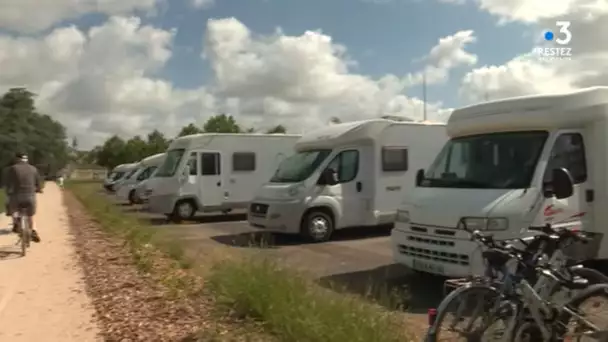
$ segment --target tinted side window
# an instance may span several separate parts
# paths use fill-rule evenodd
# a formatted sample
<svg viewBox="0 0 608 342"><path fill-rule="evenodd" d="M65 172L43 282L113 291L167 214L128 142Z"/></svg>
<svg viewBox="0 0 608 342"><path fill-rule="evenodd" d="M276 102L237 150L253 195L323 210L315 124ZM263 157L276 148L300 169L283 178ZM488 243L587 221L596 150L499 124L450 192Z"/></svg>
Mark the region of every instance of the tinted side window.
<svg viewBox="0 0 608 342"><path fill-rule="evenodd" d="M256 162L255 153L251 152L235 152L232 156L232 165L233 171L254 171L256 166Z"/></svg>
<svg viewBox="0 0 608 342"><path fill-rule="evenodd" d="M198 169L197 156L197 152L192 152L190 155L190 157L187 163L189 170L189 175L198 175Z"/></svg>
<svg viewBox="0 0 608 342"><path fill-rule="evenodd" d="M335 157L330 163L327 168L331 168L337 171L338 175L338 179L339 183L346 183L352 181L356 177L358 173L359 159L359 152L356 150L348 150L342 152Z"/></svg>
<svg viewBox="0 0 608 342"><path fill-rule="evenodd" d="M382 171L408 171L408 150L405 148L396 148L382 147Z"/></svg>
<svg viewBox="0 0 608 342"><path fill-rule="evenodd" d="M218 175L221 173L220 162L220 157L219 153L201 153L201 168L203 176L208 175Z"/></svg>
<svg viewBox="0 0 608 342"><path fill-rule="evenodd" d="M575 184L581 183L587 181L587 172L584 143L582 135L578 133L567 133L559 136L556 140L551 152L551 155L547 165L544 180L546 182L551 181L552 174L552 170L556 168L566 168L571 174Z"/></svg>

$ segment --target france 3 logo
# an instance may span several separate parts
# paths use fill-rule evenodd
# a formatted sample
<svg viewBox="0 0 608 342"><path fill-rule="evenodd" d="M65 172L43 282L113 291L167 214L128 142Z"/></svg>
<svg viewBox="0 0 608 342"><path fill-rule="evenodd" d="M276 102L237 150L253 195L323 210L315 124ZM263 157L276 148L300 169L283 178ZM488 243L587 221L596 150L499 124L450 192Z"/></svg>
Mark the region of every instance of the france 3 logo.
<svg viewBox="0 0 608 342"><path fill-rule="evenodd" d="M571 21L557 21L555 24L559 31L548 30L544 32L543 37L545 42L550 43L554 42L557 46L550 44L554 46L538 47L534 48L534 53L542 60L572 60L572 48L568 46L572 39L572 32L570 31Z"/></svg>

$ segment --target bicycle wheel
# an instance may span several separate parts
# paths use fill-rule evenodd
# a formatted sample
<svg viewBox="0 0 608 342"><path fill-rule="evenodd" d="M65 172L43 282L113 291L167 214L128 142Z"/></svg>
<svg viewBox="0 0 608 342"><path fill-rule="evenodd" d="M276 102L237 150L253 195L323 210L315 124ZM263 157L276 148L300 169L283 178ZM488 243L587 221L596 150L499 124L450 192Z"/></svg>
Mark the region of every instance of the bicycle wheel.
<svg viewBox="0 0 608 342"><path fill-rule="evenodd" d="M555 284L550 291L550 298L553 303L566 303L573 298L579 293L592 285L606 283L608 283L608 277L599 271L591 268L582 267L580 268L572 268L567 271L573 281L577 278L581 279L585 279L588 283L580 283L575 285L571 284Z"/></svg>
<svg viewBox="0 0 608 342"><path fill-rule="evenodd" d="M559 330L559 334L563 338L567 337L571 341L608 341L608 284L595 284L581 291L566 304L555 327Z"/></svg>
<svg viewBox="0 0 608 342"><path fill-rule="evenodd" d="M427 342L448 341L474 341L478 340L485 329L484 326L487 322L488 314L493 306L495 306L500 295L499 291L493 287L482 284L472 284L463 286L453 291L447 296L442 301L437 309L437 315L435 321L427 333ZM457 327L463 323L461 328Z"/></svg>
<svg viewBox="0 0 608 342"><path fill-rule="evenodd" d="M26 217L22 214L20 215L21 237L21 252L22 256L26 256L26 251L29 246L30 242L30 229L28 221Z"/></svg>

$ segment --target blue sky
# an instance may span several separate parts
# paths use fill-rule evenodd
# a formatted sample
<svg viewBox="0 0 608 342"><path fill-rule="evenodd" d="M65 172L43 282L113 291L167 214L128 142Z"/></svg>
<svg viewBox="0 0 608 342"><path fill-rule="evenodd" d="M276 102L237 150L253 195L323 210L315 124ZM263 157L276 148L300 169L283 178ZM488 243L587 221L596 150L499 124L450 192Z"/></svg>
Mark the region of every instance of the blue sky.
<svg viewBox="0 0 608 342"><path fill-rule="evenodd" d="M278 26L288 35L300 35L307 30L319 30L332 37L334 41L347 47L348 55L359 63L354 72L377 77L389 73L400 75L420 70L421 64L414 61L428 52L437 43L439 38L453 34L460 30L472 29L479 40L467 49L479 56L478 66L488 64L500 65L517 55L530 50L533 41L524 38L525 26L518 24L497 25L497 19L482 11L473 2L461 5L446 4L435 1L395 0L384 3L373 3L358 0L217 0L213 7L194 11L187 0L173 0L155 16L144 18L144 22L167 29L177 28L173 56L161 75L180 87L193 88L212 81L212 73L207 63L200 58L206 22L211 18L235 17L256 34L272 34ZM459 106L457 93L460 80L466 69L458 69L453 71L448 84L428 87L428 101L442 101L448 106ZM101 23L106 18L94 15L77 20L78 27L84 28ZM408 91L408 95L421 97L421 89L413 88Z"/></svg>

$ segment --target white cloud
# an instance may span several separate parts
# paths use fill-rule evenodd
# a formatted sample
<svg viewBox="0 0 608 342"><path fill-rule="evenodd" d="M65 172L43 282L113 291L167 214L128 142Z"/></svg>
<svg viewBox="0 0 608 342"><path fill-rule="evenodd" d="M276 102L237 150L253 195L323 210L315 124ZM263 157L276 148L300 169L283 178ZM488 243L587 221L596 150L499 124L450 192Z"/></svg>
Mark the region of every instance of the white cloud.
<svg viewBox="0 0 608 342"><path fill-rule="evenodd" d="M351 69L356 63L348 56L347 49L322 32L309 31L297 36L287 36L279 30L272 36L257 36L235 18L209 20L205 42L205 62L210 63L215 77L210 83L198 89L180 89L158 75L172 55L172 43L176 32L143 24L139 18L114 16L102 24L84 31L72 25L58 28L39 37L0 35L0 92L12 86L24 86L38 94L38 106L41 111L52 115L66 126L70 135L75 135L84 147L90 147L115 133L127 137L159 129L169 135L175 134L182 126L192 122L201 123L211 115L221 112L234 114L241 124L261 128L283 123L291 132L301 132L325 125L331 117L339 117L344 121L388 115L395 115L421 119L424 105L420 99L406 95L411 76L403 77L391 74L376 78L354 73ZM475 63L475 56L464 51L465 45L474 41L472 31L463 31L440 40L427 56L431 65L446 72L455 67ZM428 103L427 107L429 120L445 120L451 109L443 108L442 103Z"/></svg>
<svg viewBox="0 0 608 342"><path fill-rule="evenodd" d="M229 112L236 113L248 124L259 125L280 122L295 130L306 130L325 125L331 117L338 116L343 121L391 115L400 115L420 119L422 114L422 101L404 95L407 79L388 74L378 80L351 72L350 68L354 63L348 56L345 47L333 42L331 37L317 31L308 31L299 36L287 36L278 31L273 36L255 37L249 29L234 17L229 19L210 20L208 24L204 56L210 63L215 73L217 96L230 99L226 104ZM470 56L457 53L451 55L440 49L431 53L439 67L448 68L470 60ZM445 117L445 110L440 109L440 104L428 105L430 118L437 120ZM457 57L455 62L447 61L451 57Z"/></svg>
<svg viewBox="0 0 608 342"><path fill-rule="evenodd" d="M408 76L409 84L417 84L423 82L423 74L426 73L426 80L428 84L439 83L445 83L448 79L450 71L461 66L471 66L476 64L478 59L476 55L468 52L464 49L469 45L477 41L472 30L462 30L453 35L440 38L437 45L433 46L428 54L421 59L427 65L422 72L416 73Z"/></svg>
<svg viewBox="0 0 608 342"><path fill-rule="evenodd" d="M548 4L536 0L526 1L504 1L480 0L481 8L499 16L501 20L515 20L531 23L536 32L533 44L540 44L542 31L554 28L557 35L556 21L561 20L571 21L572 40L568 46L572 49L572 60L542 61L532 53L527 56L519 56L501 66L483 66L468 73L463 79L461 93L465 99L475 102L487 98L494 99L520 95L565 92L584 87L600 85L608 85L608 2L595 0L561 0ZM542 43L547 46L553 46L552 42L548 44Z"/></svg>
<svg viewBox="0 0 608 342"><path fill-rule="evenodd" d="M204 9L208 8L214 5L215 4L215 0L191 0L192 2L192 4L195 8Z"/></svg>
<svg viewBox="0 0 608 342"><path fill-rule="evenodd" d="M98 13L110 15L120 15L133 13L135 11L150 13L154 11L159 3L166 1L164 0L0 0L0 28L10 29L19 32L34 32L46 29L64 20L77 18L88 13Z"/></svg>
<svg viewBox="0 0 608 342"><path fill-rule="evenodd" d="M41 111L52 115L66 125L70 134L78 135L79 140L88 147L114 133L129 136L146 133L155 128L161 127L165 131L174 133L182 122L175 122L176 118L190 121L202 113L210 113L205 109L214 104L208 101L208 94L204 89L187 91L174 88L170 82L153 77L155 73L161 69L171 56L171 47L174 31L159 29L143 25L138 18L111 17L104 25L92 28L87 32L83 32L72 26L56 29L40 39L0 36L0 87L3 91L12 86L25 86L39 95L37 100Z"/></svg>

